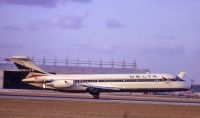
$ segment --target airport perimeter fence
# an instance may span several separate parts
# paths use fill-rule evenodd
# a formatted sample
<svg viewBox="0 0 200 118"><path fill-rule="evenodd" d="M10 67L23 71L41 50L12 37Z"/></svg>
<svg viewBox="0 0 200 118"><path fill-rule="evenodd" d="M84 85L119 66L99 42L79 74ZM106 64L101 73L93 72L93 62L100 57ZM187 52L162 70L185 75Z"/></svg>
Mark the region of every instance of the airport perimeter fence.
<svg viewBox="0 0 200 118"><path fill-rule="evenodd" d="M35 58L33 57L31 58L36 64L41 65L46 65L63 66L68 66L85 67L91 67L108 68L129 68L136 69L137 67L137 65L135 59L132 63L124 61L113 61L115 60L108 61L104 61L101 59L97 61L89 60L91 59L87 60L82 60L78 59L74 60L66 58L65 60L61 59L53 58L55 59L48 59L44 57L42 58ZM6 58L0 58L0 63L9 63L4 59Z"/></svg>

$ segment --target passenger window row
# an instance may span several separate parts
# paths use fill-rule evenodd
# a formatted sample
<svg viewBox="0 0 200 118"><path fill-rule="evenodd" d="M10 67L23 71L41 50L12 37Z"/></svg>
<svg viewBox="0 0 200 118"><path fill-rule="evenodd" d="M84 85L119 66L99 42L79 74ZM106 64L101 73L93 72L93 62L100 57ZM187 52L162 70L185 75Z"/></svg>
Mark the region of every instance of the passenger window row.
<svg viewBox="0 0 200 118"><path fill-rule="evenodd" d="M77 83L81 83L84 82L82 83L87 82L161 82L165 80L161 79L128 79L118 80L114 80L110 79L112 80L75 80L73 81Z"/></svg>

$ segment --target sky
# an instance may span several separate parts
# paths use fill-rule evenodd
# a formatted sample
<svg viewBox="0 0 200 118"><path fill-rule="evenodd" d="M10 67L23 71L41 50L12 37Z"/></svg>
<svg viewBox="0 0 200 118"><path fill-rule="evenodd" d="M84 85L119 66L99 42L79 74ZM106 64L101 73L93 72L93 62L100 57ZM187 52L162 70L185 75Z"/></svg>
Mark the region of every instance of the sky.
<svg viewBox="0 0 200 118"><path fill-rule="evenodd" d="M7 57L11 55L21 55L32 56L40 58L44 56L47 58L53 58L64 59L67 57L73 59L80 58L78 59L105 60L111 60L133 62L135 59L140 68L146 68L150 69L152 73L164 73L177 74L181 71L186 71L187 75L186 79L189 81L193 78L196 83L200 83L200 13L200 0L0 0L0 57Z"/></svg>

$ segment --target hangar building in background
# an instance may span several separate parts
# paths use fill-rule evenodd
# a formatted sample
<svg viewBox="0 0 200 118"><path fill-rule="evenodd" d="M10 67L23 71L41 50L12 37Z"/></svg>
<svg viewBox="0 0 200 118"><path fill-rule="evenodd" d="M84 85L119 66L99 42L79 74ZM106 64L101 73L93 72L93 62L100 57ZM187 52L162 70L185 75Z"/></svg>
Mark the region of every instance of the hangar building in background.
<svg viewBox="0 0 200 118"><path fill-rule="evenodd" d="M57 74L118 74L137 73L145 73L150 72L149 69L142 69L137 67L136 61L130 62L126 62L124 61L120 62L112 61L114 60L108 61L102 61L104 60L95 61L89 60L85 61L77 59L78 60L72 60L64 59L66 60L51 59L47 59L44 57L41 59L36 59L32 58L33 61L46 72ZM26 76L27 72L19 72L15 65L10 62L7 62L2 59L0 61L0 88L4 88L23 89L37 89L20 81Z"/></svg>

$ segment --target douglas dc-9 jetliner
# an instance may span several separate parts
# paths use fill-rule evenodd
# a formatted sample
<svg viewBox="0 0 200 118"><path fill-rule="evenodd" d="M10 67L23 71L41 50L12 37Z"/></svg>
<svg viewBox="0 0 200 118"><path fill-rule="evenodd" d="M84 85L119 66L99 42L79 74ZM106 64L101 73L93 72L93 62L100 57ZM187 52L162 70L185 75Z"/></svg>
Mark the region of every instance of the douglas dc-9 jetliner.
<svg viewBox="0 0 200 118"><path fill-rule="evenodd" d="M190 85L185 82L184 78L186 73L184 72L180 72L180 74L176 76L169 74L149 74L151 73L143 74L61 74L55 75L57 74L51 74L46 72L41 69L31 61L28 57L22 56L13 56L7 59L7 60L11 61L17 66L20 71L28 71L30 72L25 79L22 80L23 82L39 87L46 89L59 90L57 91L68 92L86 92L90 93L93 97L93 98L98 99L101 92L163 92L182 91L186 91L190 89Z"/></svg>

